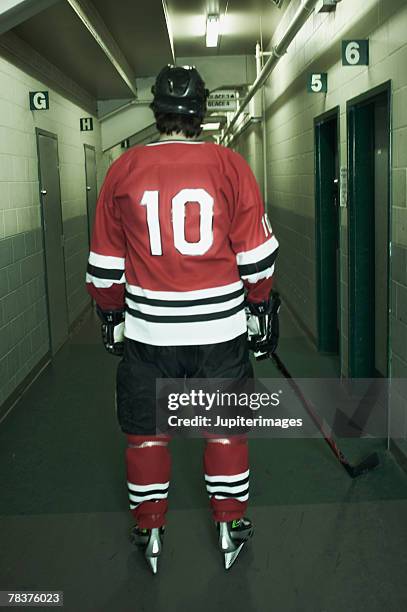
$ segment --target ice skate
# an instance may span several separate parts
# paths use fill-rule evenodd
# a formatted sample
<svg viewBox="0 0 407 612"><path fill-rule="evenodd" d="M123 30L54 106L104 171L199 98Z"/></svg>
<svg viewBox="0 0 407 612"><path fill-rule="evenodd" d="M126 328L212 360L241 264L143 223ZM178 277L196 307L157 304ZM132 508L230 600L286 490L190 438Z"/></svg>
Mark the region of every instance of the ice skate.
<svg viewBox="0 0 407 612"><path fill-rule="evenodd" d="M135 545L143 549L146 560L153 573L156 574L158 567L158 558L162 551L162 543L164 531L164 527L148 529L142 529L136 526L134 526L131 531L130 536L131 542Z"/></svg>
<svg viewBox="0 0 407 612"><path fill-rule="evenodd" d="M251 521L245 517L240 519L227 522L219 522L217 525L219 536L219 547L224 556L225 570L229 569L233 564L237 558L245 543L253 534L253 527Z"/></svg>

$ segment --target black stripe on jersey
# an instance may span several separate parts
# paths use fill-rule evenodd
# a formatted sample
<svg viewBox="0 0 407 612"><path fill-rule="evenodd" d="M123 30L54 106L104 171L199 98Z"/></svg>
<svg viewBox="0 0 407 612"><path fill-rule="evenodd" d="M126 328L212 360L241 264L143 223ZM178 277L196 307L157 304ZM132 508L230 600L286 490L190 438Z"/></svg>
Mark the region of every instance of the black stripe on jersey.
<svg viewBox="0 0 407 612"><path fill-rule="evenodd" d="M234 498L242 497L248 494L249 492L249 487L248 487L242 491L237 492L233 493L228 491L218 491L213 493L209 493L209 496L212 497L218 496Z"/></svg>
<svg viewBox="0 0 407 612"><path fill-rule="evenodd" d="M245 276L257 273L265 270L270 267L274 264L277 257L278 252L279 248L277 247L273 252L265 258L257 262L252 263L238 266L239 272L241 276Z"/></svg>
<svg viewBox="0 0 407 612"><path fill-rule="evenodd" d="M100 268L88 263L87 268L87 272L91 275L97 278L112 280L120 280L124 274L124 270Z"/></svg>
<svg viewBox="0 0 407 612"><path fill-rule="evenodd" d="M142 497L155 494L167 494L168 492L168 487L164 489L151 489L146 491L142 491L142 492L132 490L128 488L129 495L132 495L136 497Z"/></svg>
<svg viewBox="0 0 407 612"><path fill-rule="evenodd" d="M222 481L216 482L212 482L206 479L205 477L205 482L207 487L223 486L227 487L231 486L240 486L249 482L249 476L247 476L247 477L238 481L228 482Z"/></svg>
<svg viewBox="0 0 407 612"><path fill-rule="evenodd" d="M228 301L238 297L244 294L244 287L242 287L231 293L211 297L192 300L165 300L135 295L126 290L125 294L127 298L136 303L146 304L151 306L168 307L185 307L220 303Z"/></svg>
<svg viewBox="0 0 407 612"><path fill-rule="evenodd" d="M183 323L202 322L221 319L229 317L235 314L244 308L244 301L242 303L230 309L218 312L189 315L178 315L172 316L158 315L154 315L135 310L126 305L126 310L131 316L151 322L156 323Z"/></svg>

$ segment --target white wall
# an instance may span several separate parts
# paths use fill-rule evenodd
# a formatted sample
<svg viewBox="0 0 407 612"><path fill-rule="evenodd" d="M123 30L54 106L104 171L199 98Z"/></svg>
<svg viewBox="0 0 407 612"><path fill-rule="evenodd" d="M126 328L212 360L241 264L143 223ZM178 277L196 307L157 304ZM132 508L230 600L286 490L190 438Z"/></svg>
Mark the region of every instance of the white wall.
<svg viewBox="0 0 407 612"><path fill-rule="evenodd" d="M335 106L340 106L340 166L347 167L347 131L346 102L391 79L392 85L392 198L391 321L391 376L407 377L407 207L406 188L407 164L407 2L403 0L341 0L335 13L314 14L298 34L266 83L267 109L266 113L268 172L268 204L271 220L280 241L280 250L277 274L277 284L285 299L312 335L316 336L316 318L314 153L313 120ZM341 332L342 372L347 373L348 353L347 327L348 323L347 299L348 295L347 261L347 208L341 208ZM370 66L344 67L341 61L341 39L370 38ZM328 72L328 93L316 95L306 93L306 82L309 72ZM392 410L391 431L394 438L406 438L407 415L404 407ZM242 136L238 148L251 160L254 146L248 133ZM299 4L299 0L293 0L280 28L280 32Z"/></svg>
<svg viewBox="0 0 407 612"><path fill-rule="evenodd" d="M84 277L88 248L84 156L83 143L96 146L99 186L111 158L101 154L99 125L94 117L94 131L80 133L79 118L89 114L0 57L0 404L4 401L47 352L49 347L42 237L35 128L38 127L57 134L59 151L62 209L64 226L69 322L73 323L89 302L84 286ZM28 95L31 90L50 90L50 110L30 112Z"/></svg>
<svg viewBox="0 0 407 612"><path fill-rule="evenodd" d="M392 325L397 337L393 344L393 375L407 374L407 276L406 268L407 226L406 191L407 143L407 3L403 0L368 0L361 2L342 0L337 6L336 13L314 14L298 34L266 84L267 109L266 114L268 165L268 203L271 218L282 239L277 277L280 288L296 313L312 334L316 337L314 202L314 145L313 118L339 105L340 111L341 166L347 167L346 134L346 101L391 79L393 90L392 112L393 116L393 185L392 189L393 211L393 269L392 286L394 298ZM349 37L370 39L370 66L344 67L341 62L341 40ZM346 372L347 356L347 246L346 241L347 209L341 210L342 279L342 338L343 368ZM323 71L328 73L328 94L313 95L306 92L307 73ZM238 150L253 150L247 133L241 139ZM286 23L300 1L293 0Z"/></svg>

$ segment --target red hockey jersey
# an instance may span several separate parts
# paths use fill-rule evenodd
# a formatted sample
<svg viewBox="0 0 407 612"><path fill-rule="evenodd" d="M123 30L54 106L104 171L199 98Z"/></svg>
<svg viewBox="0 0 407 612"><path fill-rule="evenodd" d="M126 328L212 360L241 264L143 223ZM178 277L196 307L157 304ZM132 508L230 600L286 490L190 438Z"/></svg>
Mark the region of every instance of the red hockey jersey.
<svg viewBox="0 0 407 612"><path fill-rule="evenodd" d="M216 343L232 339L247 331L244 309L244 284L248 288L248 300L259 301L268 298L278 245L267 217L256 181L248 165L240 155L223 146L192 140L165 140L131 149L114 162L109 170L98 199L86 280L88 290L102 309L126 308L125 321L125 337L155 345L190 345Z"/></svg>

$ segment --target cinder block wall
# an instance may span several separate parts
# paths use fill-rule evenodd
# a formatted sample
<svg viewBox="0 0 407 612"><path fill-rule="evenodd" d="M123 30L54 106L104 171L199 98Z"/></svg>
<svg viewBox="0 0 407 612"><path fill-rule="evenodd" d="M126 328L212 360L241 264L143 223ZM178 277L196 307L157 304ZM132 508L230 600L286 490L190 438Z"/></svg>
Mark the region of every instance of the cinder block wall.
<svg viewBox="0 0 407 612"><path fill-rule="evenodd" d="M314 118L339 105L340 109L340 165L347 168L346 131L346 102L351 99L391 79L393 91L392 106L392 210L393 214L392 237L392 313L391 318L392 354L391 373L398 377L407 375L407 221L406 192L407 142L407 3L403 0L366 0L362 2L343 0L337 6L336 13L314 14L298 34L266 83L266 102L268 193L267 202L271 219L281 244L277 275L278 285L287 302L312 335L316 338L316 318L314 144L313 123ZM347 209L341 209L341 283L342 371L346 374L348 361L347 350ZM366 67L342 67L340 41L346 38L370 38L370 65ZM306 93L306 80L309 72L328 72L328 93L316 95ZM247 131L241 137L237 148L250 161L254 156L253 143ZM299 0L293 0L272 42L276 42L299 4Z"/></svg>
<svg viewBox="0 0 407 612"><path fill-rule="evenodd" d="M340 166L347 167L347 132L346 101L392 79L392 178L391 194L392 216L392 251L390 281L391 285L390 370L392 377L407 377L407 208L406 187L407 165L407 8L406 0L366 0L362 2L342 0L334 13L312 15L266 83L266 101L268 192L267 202L271 220L281 244L277 275L277 284L285 299L307 329L315 338L316 325L314 147L313 118L340 105ZM348 209L342 207L340 220L341 270L341 340L342 372L347 374L348 354L347 326L348 270L347 220ZM370 66L346 67L341 64L341 39L370 38ZM391 408L390 436L407 456L407 415L404 400ZM306 93L306 79L309 72L328 72L328 93L316 95ZM250 161L252 144L247 133L242 135L238 148ZM299 4L299 0L293 0L274 39L273 44Z"/></svg>
<svg viewBox="0 0 407 612"><path fill-rule="evenodd" d="M88 249L84 153L82 144L87 143L96 147L98 163L98 179L100 184L111 159L101 155L99 123L94 119L95 132L79 132L79 118L89 114L0 57L0 405L4 402L49 350L44 261L40 212L38 169L35 128L38 127L58 135L62 207L65 241L66 275L69 315L69 322L73 323L89 301L84 285L84 273ZM27 93L33 90L50 90L50 110L30 112Z"/></svg>

